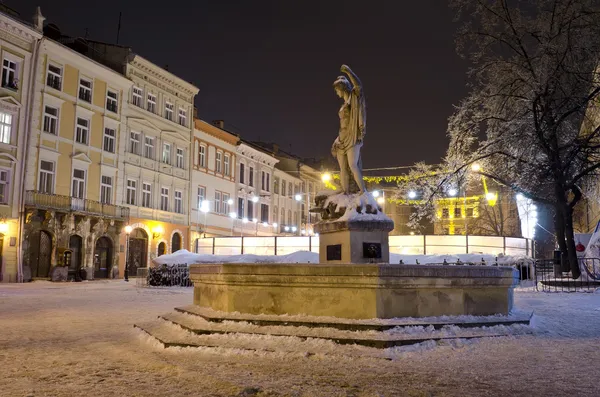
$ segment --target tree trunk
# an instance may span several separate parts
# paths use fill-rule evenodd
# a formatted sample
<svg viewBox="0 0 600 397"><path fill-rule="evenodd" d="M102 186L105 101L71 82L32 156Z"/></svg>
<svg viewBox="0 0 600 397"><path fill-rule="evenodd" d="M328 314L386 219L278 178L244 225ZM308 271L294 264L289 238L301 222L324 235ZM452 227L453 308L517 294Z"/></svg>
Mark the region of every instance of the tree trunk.
<svg viewBox="0 0 600 397"><path fill-rule="evenodd" d="M575 238L574 240L573 217L573 213L572 208L568 207L565 210L565 233L567 250L568 256L568 260L570 267L572 278L575 279L579 278L581 274L580 272L576 249Z"/></svg>
<svg viewBox="0 0 600 397"><path fill-rule="evenodd" d="M554 211L554 222L556 237L557 242L559 250L566 255L567 251L566 241L565 236L565 218L561 210L555 206Z"/></svg>

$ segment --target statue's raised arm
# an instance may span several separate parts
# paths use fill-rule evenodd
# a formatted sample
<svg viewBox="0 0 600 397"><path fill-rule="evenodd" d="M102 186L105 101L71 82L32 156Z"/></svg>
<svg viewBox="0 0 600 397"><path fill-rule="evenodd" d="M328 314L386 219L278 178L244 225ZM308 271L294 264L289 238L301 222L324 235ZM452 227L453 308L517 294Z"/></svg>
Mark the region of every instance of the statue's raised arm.
<svg viewBox="0 0 600 397"><path fill-rule="evenodd" d="M352 71L348 65L343 64L340 69L341 72L347 75L354 88L356 88L362 92L362 84L360 80L356 74Z"/></svg>

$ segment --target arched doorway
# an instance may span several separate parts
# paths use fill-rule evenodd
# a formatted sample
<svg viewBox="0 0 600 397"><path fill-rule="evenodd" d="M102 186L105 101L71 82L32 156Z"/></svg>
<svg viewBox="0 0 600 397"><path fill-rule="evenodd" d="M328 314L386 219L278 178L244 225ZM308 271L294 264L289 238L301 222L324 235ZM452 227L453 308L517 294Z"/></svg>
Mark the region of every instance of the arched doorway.
<svg viewBox="0 0 600 397"><path fill-rule="evenodd" d="M137 276L137 269L141 267L146 267L147 261L148 237L147 233L142 228L135 228L129 236L128 249L128 263L127 261L128 273L131 276Z"/></svg>
<svg viewBox="0 0 600 397"><path fill-rule="evenodd" d="M52 237L47 231L39 231L34 234L31 239L33 243L30 247L30 260L32 277L48 278L51 264L52 248Z"/></svg>
<svg viewBox="0 0 600 397"><path fill-rule="evenodd" d="M181 249L181 236L178 232L174 233L172 237L171 248L171 253L177 252L177 251Z"/></svg>
<svg viewBox="0 0 600 397"><path fill-rule="evenodd" d="M69 249L72 250L71 263L68 270L69 274L69 279L79 279L78 273L81 268L82 264L83 240L81 236L77 235L71 235L69 241Z"/></svg>
<svg viewBox="0 0 600 397"><path fill-rule="evenodd" d="M107 237L104 236L99 238L96 242L94 252L94 278L108 278L109 272L112 266L112 241Z"/></svg>
<svg viewBox="0 0 600 397"><path fill-rule="evenodd" d="M166 244L164 242L160 242L158 246L158 256L161 256L165 254L166 252Z"/></svg>

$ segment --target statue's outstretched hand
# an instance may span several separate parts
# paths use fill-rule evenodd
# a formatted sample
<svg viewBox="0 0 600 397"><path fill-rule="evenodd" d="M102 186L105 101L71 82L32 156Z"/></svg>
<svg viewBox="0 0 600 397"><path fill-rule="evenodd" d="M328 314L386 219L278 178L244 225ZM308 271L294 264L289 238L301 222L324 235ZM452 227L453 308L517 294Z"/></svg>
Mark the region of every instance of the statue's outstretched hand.
<svg viewBox="0 0 600 397"><path fill-rule="evenodd" d="M351 72L351 70L349 66L344 64L343 64L340 69L340 71L346 74L352 73Z"/></svg>

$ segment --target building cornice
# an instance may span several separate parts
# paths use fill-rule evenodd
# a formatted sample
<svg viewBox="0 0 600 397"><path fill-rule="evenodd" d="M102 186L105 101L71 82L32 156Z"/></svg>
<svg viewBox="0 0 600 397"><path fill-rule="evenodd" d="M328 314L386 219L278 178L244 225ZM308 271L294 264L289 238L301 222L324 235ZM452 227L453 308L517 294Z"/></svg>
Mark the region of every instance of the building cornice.
<svg viewBox="0 0 600 397"><path fill-rule="evenodd" d="M17 40L11 40L7 37L7 41L12 42L16 42L16 44L26 48L30 47L36 40L41 39L42 35L41 33L23 23L9 17L4 14L0 13L0 30L5 32Z"/></svg>
<svg viewBox="0 0 600 397"><path fill-rule="evenodd" d="M229 144L236 146L240 140L239 137L221 129L200 119L194 119L194 124L195 130L202 132L221 140Z"/></svg>
<svg viewBox="0 0 600 397"><path fill-rule="evenodd" d="M148 74L165 84L170 85L181 91L191 97L195 95L199 92L199 88L198 88L182 79L136 54L129 62L130 65Z"/></svg>
<svg viewBox="0 0 600 397"><path fill-rule="evenodd" d="M242 155L251 158L256 161L267 165L273 167L279 160L274 157L269 155L266 153L252 147L241 140L237 147L237 152Z"/></svg>

